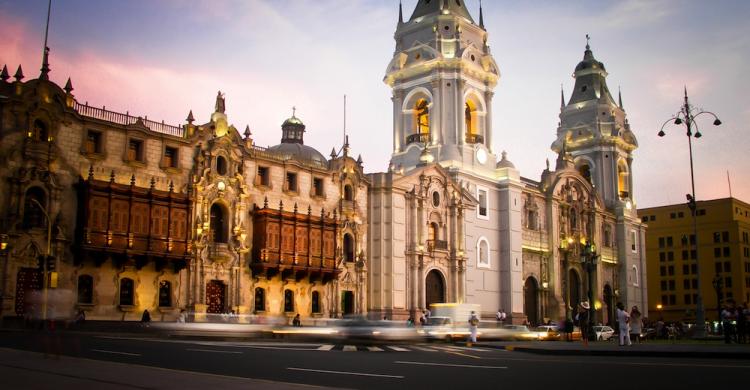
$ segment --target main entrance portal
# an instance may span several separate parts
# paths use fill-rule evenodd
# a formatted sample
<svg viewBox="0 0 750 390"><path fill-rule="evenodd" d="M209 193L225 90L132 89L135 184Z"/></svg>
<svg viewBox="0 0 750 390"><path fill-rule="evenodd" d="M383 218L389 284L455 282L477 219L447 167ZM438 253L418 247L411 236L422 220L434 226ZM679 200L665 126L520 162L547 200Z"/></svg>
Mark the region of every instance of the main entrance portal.
<svg viewBox="0 0 750 390"><path fill-rule="evenodd" d="M225 308L226 286L222 281L214 280L208 283L206 289L207 313L219 314L225 312Z"/></svg>
<svg viewBox="0 0 750 390"><path fill-rule="evenodd" d="M441 303L445 302L445 283L442 276L438 270L432 270L427 274L425 282L425 303L427 308L429 308L431 303Z"/></svg>

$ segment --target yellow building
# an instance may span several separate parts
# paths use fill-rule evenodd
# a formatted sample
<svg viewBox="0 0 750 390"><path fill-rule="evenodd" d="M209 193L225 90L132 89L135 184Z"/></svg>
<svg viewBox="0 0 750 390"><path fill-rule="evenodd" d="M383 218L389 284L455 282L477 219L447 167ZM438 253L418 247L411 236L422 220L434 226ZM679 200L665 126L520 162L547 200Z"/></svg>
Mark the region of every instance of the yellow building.
<svg viewBox="0 0 750 390"><path fill-rule="evenodd" d="M750 205L735 198L726 198L696 202L697 242L694 233L692 214L687 204L680 204L641 209L637 212L644 223L648 224L646 240L649 301L652 317L661 316L666 321L694 319L698 287L698 273L700 272L701 289L707 320L717 320L719 303L732 299L738 303L750 301Z"/></svg>

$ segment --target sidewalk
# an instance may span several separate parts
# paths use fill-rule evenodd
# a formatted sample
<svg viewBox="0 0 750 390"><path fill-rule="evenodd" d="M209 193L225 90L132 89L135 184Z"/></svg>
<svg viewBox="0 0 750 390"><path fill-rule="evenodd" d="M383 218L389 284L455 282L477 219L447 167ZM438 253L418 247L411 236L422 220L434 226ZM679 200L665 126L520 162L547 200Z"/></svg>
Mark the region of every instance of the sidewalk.
<svg viewBox="0 0 750 390"><path fill-rule="evenodd" d="M485 347L539 354L552 355L577 355L600 356L660 357L699 358L740 359L750 359L750 344L726 344L716 341L699 341L687 340L669 341L658 340L625 346L620 346L615 342L609 341L589 342L588 347L579 341L574 342L554 341L512 342L494 341L477 343L477 347Z"/></svg>
<svg viewBox="0 0 750 390"><path fill-rule="evenodd" d="M187 371L167 369L62 356L58 357L46 356L40 353L0 348L0 374L4 389L83 389L87 388L104 389L204 389L211 388L230 389L310 390L326 388L316 386L210 374Z"/></svg>

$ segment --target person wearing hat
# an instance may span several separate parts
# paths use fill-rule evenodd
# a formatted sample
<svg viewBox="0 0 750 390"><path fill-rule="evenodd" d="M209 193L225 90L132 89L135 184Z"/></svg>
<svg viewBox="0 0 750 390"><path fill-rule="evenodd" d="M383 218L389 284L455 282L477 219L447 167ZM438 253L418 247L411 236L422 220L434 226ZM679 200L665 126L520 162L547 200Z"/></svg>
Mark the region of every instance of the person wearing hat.
<svg viewBox="0 0 750 390"><path fill-rule="evenodd" d="M590 306L589 301L584 301L579 304L578 308L578 312L576 316L580 330L581 334L581 338L584 345L588 345L589 324Z"/></svg>

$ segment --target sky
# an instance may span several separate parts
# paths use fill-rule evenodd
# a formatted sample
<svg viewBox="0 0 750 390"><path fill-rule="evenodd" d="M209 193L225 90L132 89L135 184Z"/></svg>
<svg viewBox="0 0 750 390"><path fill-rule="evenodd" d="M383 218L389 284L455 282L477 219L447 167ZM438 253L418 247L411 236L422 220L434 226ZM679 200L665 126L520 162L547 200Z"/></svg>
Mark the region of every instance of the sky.
<svg viewBox="0 0 750 390"><path fill-rule="evenodd" d="M386 171L392 148L392 110L390 90L382 81L395 47L393 36L398 16L398 0L53 0L49 34L51 80L63 85L70 76L77 101L180 126L191 109L198 123L209 122L218 90L226 94L227 119L241 131L249 124L257 146L276 145L281 140L280 124L292 114L292 107L307 126L305 142L325 154L342 144L344 125L343 95L347 95L346 126L353 153L362 155L366 173ZM684 128L668 124L665 138L656 135L663 123L679 111L685 86L694 105L717 114L724 124L715 128L706 115L697 121L704 136L694 142L696 194L699 200L728 197L730 181L733 196L750 203L750 100L745 97L750 85L746 72L750 63L750 2L741 0L518 1L483 0L484 18L491 50L502 72L493 103L493 149L499 154L504 150L523 176L538 181L548 157L553 165L556 155L549 149L557 130L561 85L569 99L575 65L582 59L588 33L595 57L606 65L610 90L621 88L624 108L639 143L633 162L635 204L640 208L683 202L690 189L689 153ZM39 76L48 0L0 0L0 66L6 63L12 76L20 63L28 80ZM403 0L404 17L409 18L417 0ZM479 0L465 0L474 18L478 20Z"/></svg>

